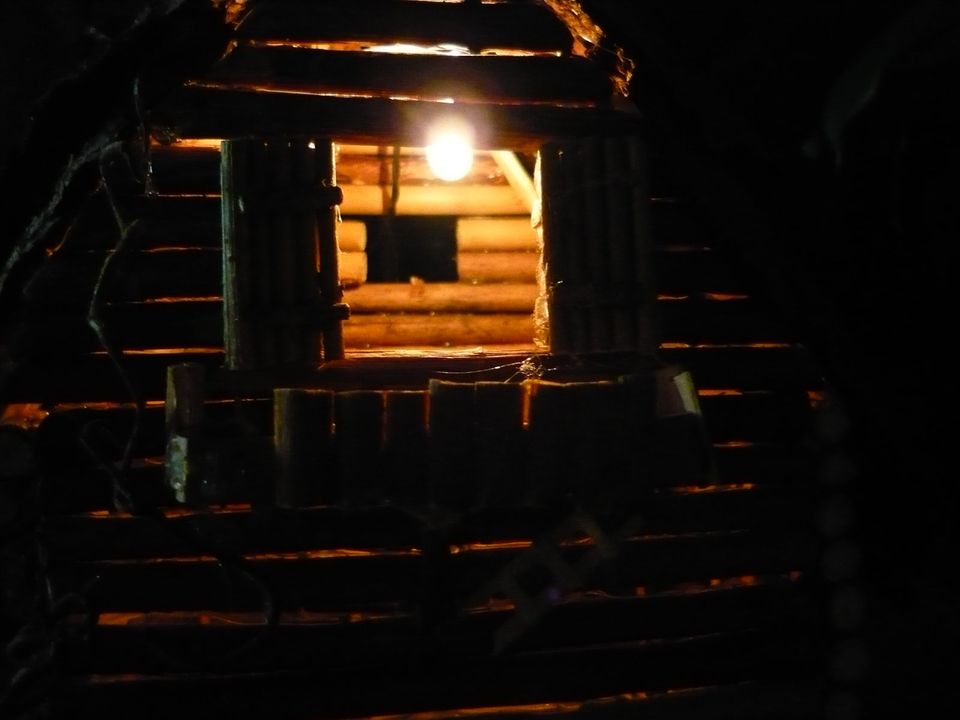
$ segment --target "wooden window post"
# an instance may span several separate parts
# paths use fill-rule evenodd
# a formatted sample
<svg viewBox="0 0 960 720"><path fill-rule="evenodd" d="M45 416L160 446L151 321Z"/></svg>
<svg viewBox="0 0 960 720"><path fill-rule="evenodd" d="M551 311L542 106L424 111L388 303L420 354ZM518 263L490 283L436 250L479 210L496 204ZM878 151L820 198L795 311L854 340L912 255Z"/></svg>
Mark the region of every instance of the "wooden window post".
<svg viewBox="0 0 960 720"><path fill-rule="evenodd" d="M547 307L550 349L556 353L626 351L653 355L657 346L652 325L656 296L652 270L652 246L648 216L648 188L642 142L634 135L587 138L546 144L540 151L538 172L542 209L543 254L542 293Z"/></svg>
<svg viewBox="0 0 960 720"><path fill-rule="evenodd" d="M322 357L327 360L343 357L341 322L347 315L339 279L336 233L337 209L343 194L335 183L334 144L329 140L274 138L227 140L221 146L224 322L227 368L233 370L266 369L276 367L313 367Z"/></svg>

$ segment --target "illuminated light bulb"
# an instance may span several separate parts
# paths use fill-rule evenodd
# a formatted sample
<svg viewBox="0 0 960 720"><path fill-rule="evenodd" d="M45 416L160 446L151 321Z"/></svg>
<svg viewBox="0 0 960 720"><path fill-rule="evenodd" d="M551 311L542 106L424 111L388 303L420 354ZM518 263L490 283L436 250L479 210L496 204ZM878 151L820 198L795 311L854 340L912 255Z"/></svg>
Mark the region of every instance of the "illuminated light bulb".
<svg viewBox="0 0 960 720"><path fill-rule="evenodd" d="M428 134L426 152L429 167L438 178L450 182L461 180L469 171L473 162L473 129L466 121L450 118L439 122L432 127Z"/></svg>

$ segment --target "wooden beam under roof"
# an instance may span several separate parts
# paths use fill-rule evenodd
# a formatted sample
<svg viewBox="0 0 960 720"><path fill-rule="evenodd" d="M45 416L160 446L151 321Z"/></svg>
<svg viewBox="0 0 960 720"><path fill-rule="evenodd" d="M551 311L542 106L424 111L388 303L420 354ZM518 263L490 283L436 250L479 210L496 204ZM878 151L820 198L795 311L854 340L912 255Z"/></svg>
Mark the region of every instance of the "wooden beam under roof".
<svg viewBox="0 0 960 720"><path fill-rule="evenodd" d="M342 0L260 0L237 27L237 35L241 38L308 44L320 44L341 41L355 41L375 46L402 43L424 46L455 45L475 52L500 49L568 54L572 47L572 38L565 26L544 5L523 3L460 3L416 2L408 0L367 0L363 2L346 2Z"/></svg>
<svg viewBox="0 0 960 720"><path fill-rule="evenodd" d="M238 87L269 87L276 90L437 100L449 98L458 101L517 103L543 102L592 105L607 103L611 94L610 82L603 70L590 60L577 57L462 56L330 51L291 47L261 47L239 45L204 75L203 80Z"/></svg>
<svg viewBox="0 0 960 720"><path fill-rule="evenodd" d="M225 88L192 86L178 89L152 114L151 123L181 138L268 136L333 136L337 141L383 145L401 144L423 146L427 128L432 122L453 114L466 118L476 128L475 146L480 149L510 149L534 152L548 139L574 137L600 133L639 132L638 116L604 108L574 108L544 105L508 105L489 103L450 103L239 90Z"/></svg>

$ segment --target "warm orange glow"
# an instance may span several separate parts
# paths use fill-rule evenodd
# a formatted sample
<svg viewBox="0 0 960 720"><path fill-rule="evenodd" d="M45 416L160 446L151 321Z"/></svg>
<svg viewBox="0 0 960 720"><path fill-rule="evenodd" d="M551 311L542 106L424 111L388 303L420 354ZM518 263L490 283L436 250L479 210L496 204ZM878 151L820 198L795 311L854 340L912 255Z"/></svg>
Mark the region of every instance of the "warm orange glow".
<svg viewBox="0 0 960 720"><path fill-rule="evenodd" d="M450 182L459 180L466 176L473 164L474 150L474 127L462 118L452 116L438 120L427 131L425 147L428 165L434 174L442 180Z"/></svg>
<svg viewBox="0 0 960 720"><path fill-rule="evenodd" d="M682 495L707 494L730 492L740 492L754 490L758 485L751 483L725 483L700 486L678 486L665 489L668 493Z"/></svg>
<svg viewBox="0 0 960 720"><path fill-rule="evenodd" d="M173 297L149 298L130 304L141 304L145 305L154 304L166 304L190 302L195 303L199 302L214 303L222 302L222 296L177 296Z"/></svg>
<svg viewBox="0 0 960 720"><path fill-rule="evenodd" d="M558 50L553 51L490 47L484 48L477 53L464 46L452 44L444 44L432 46L408 43L398 43L390 45L374 45L368 41L344 40L321 42L290 41L277 39L252 39L245 42L252 47L282 47L302 49L348 52L367 52L376 53L451 56L489 55L520 57L545 56L550 57L560 57L564 54Z"/></svg>
<svg viewBox="0 0 960 720"><path fill-rule="evenodd" d="M162 143L155 138L151 138L151 147L156 148L191 149L198 149L219 150L221 145L222 140L218 138L196 138L178 139L169 144Z"/></svg>
<svg viewBox="0 0 960 720"><path fill-rule="evenodd" d="M132 410L136 408L135 403L123 402L96 401L94 402L58 403L53 408L53 412L63 412L81 410L94 410L98 411L111 410ZM165 401L161 400L149 400L144 402L144 407L164 407Z"/></svg>
<svg viewBox="0 0 960 720"><path fill-rule="evenodd" d="M703 298L710 301L730 301L745 300L749 299L749 295L741 294L725 293L705 292L703 294Z"/></svg>
<svg viewBox="0 0 960 720"><path fill-rule="evenodd" d="M46 418L49 414L49 411L45 410L41 404L30 403L28 404L10 404L5 407L0 418L0 425L10 425L25 429L33 429L39 426Z"/></svg>
<svg viewBox="0 0 960 720"><path fill-rule="evenodd" d="M499 541L468 543L456 545L450 545L449 550L451 554L459 554L465 552L477 552L528 549L533 546L532 540L513 540L511 541Z"/></svg>
<svg viewBox="0 0 960 720"><path fill-rule="evenodd" d="M170 193L158 192L154 197L161 199L221 199L221 194L217 192L197 193L192 193L178 192Z"/></svg>
<svg viewBox="0 0 960 720"><path fill-rule="evenodd" d="M186 347L182 348L159 348L123 349L121 353L125 356L174 355L191 354L222 354L224 349L216 347ZM108 354L104 351L96 351L90 354L96 356L105 356Z"/></svg>
<svg viewBox="0 0 960 720"><path fill-rule="evenodd" d="M748 448L757 446L758 444L752 441L732 440L732 441L712 443L714 448Z"/></svg>
<svg viewBox="0 0 960 720"><path fill-rule="evenodd" d="M699 396L704 397L718 397L737 396L741 396L745 394L744 391L737 389L704 389L702 388L697 391Z"/></svg>
<svg viewBox="0 0 960 720"><path fill-rule="evenodd" d="M825 392L818 390L808 390L807 392L808 400L812 408L817 408L821 406L825 399Z"/></svg>
<svg viewBox="0 0 960 720"><path fill-rule="evenodd" d="M698 343L694 344L681 342L666 342L659 345L660 349L783 349L793 347L791 343L773 342L741 343Z"/></svg>
<svg viewBox="0 0 960 720"><path fill-rule="evenodd" d="M417 557L421 555L420 549L416 548L370 550L347 548L329 548L287 552L243 554L243 559L250 561L293 561L367 557ZM117 559L96 561L106 565L139 565L211 563L218 562L216 557L206 555L184 556L180 556L127 559Z"/></svg>

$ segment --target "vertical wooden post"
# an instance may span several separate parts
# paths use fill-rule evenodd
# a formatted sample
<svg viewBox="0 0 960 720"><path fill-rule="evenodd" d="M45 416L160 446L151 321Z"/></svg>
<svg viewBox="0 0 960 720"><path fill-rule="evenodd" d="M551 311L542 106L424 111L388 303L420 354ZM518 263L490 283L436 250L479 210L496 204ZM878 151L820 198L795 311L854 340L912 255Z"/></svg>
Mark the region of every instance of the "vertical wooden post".
<svg viewBox="0 0 960 720"><path fill-rule="evenodd" d="M477 502L477 478L473 462L475 455L475 384L431 379L429 383L429 442L433 501L440 506L462 510L472 508Z"/></svg>
<svg viewBox="0 0 960 720"><path fill-rule="evenodd" d="M391 501L401 504L424 505L427 499L428 485L427 480L428 468L427 464L426 401L427 392L422 391L386 391L384 401L384 466L390 469L387 479L387 496Z"/></svg>
<svg viewBox="0 0 960 720"><path fill-rule="evenodd" d="M525 386L519 383L481 382L475 384L475 406L476 418L475 427L476 467L481 506L492 507L515 506L521 504L526 497L525 437L523 421Z"/></svg>
<svg viewBox="0 0 960 720"><path fill-rule="evenodd" d="M224 318L227 368L237 370L277 367L308 367L317 364L323 336L323 356L328 359L343 357L343 346L340 322L346 315L338 276L336 234L337 208L343 195L335 185L334 153L331 141L274 138L224 141L221 148Z"/></svg>
<svg viewBox="0 0 960 720"><path fill-rule="evenodd" d="M338 205L342 202L342 194L336 186L336 175L334 143L328 139L315 141L315 180L322 188L333 192L327 193L331 201L317 207L316 226L318 242L320 301L325 313L323 328L323 356L325 360L340 359L344 354L341 320L345 318L346 307L342 303L343 296L338 267L339 250L337 244Z"/></svg>
<svg viewBox="0 0 960 720"><path fill-rule="evenodd" d="M547 144L541 150L541 176L544 247L548 311L552 351L573 353L623 351L654 354L656 347L651 318L656 297L651 268L650 235L646 212L647 188L641 141L633 136L610 136Z"/></svg>
<svg viewBox="0 0 960 720"><path fill-rule="evenodd" d="M274 412L273 429L276 475L275 499L277 506L293 508L331 502L335 497L334 477L335 471L333 444L333 392L324 390L277 388L274 392Z"/></svg>
<svg viewBox="0 0 960 720"><path fill-rule="evenodd" d="M165 464L165 480L173 491L175 500L181 503L193 503L205 498L204 485L205 476L202 426L204 415L204 367L196 363L184 363L168 367L165 406L166 441Z"/></svg>
<svg viewBox="0 0 960 720"><path fill-rule="evenodd" d="M335 402L335 417L336 439L339 458L341 497L347 505L358 506L379 504L385 497L380 469L383 427L383 394L377 391L357 390L336 393Z"/></svg>

